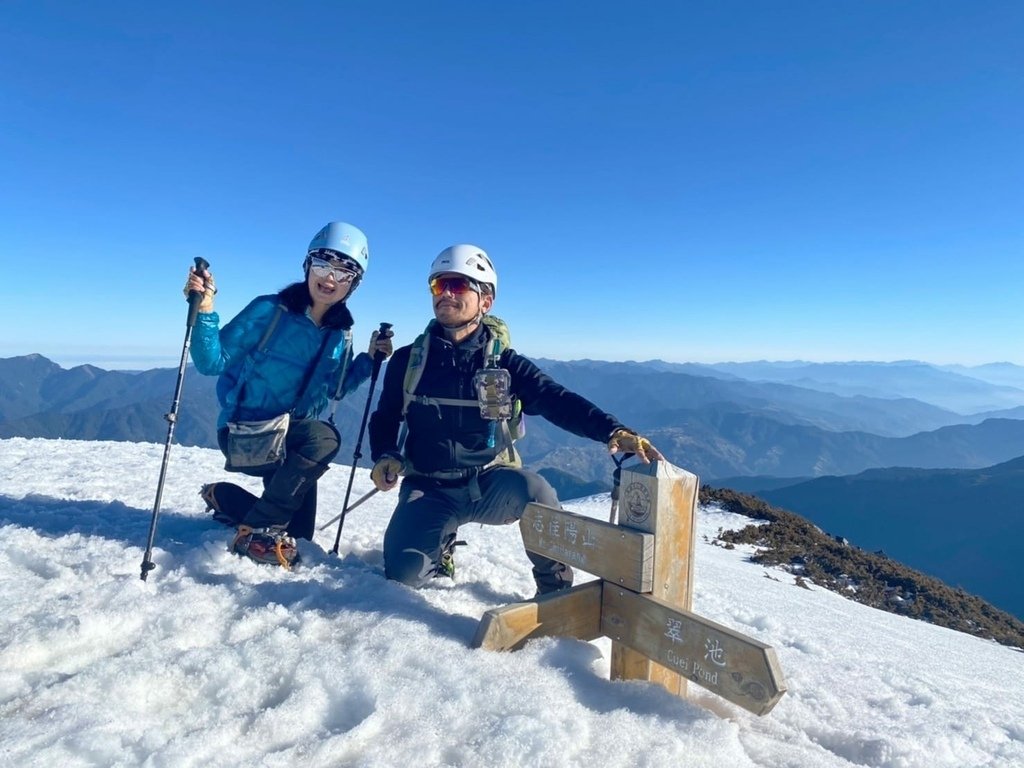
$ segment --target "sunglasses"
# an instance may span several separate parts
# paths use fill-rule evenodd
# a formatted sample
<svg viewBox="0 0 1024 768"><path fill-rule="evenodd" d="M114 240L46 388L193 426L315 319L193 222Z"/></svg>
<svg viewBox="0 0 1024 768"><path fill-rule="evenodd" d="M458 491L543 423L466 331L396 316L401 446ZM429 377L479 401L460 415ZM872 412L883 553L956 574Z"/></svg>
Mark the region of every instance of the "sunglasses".
<svg viewBox="0 0 1024 768"><path fill-rule="evenodd" d="M434 277L429 280L429 287L433 296L441 296L446 290L454 295L463 294L472 291L481 294L482 290L480 284L468 277Z"/></svg>
<svg viewBox="0 0 1024 768"><path fill-rule="evenodd" d="M309 268L316 277L321 278L325 278L329 276L333 276L334 280L339 283L350 283L354 281L358 275L356 271L348 268L336 266L327 260L315 257L310 257L309 262Z"/></svg>

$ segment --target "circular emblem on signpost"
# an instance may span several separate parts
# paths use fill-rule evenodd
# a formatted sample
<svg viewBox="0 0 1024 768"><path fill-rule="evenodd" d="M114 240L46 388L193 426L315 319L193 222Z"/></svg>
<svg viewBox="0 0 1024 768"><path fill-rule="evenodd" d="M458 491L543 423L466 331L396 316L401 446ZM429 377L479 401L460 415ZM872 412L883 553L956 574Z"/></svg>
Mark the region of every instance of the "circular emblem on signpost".
<svg viewBox="0 0 1024 768"><path fill-rule="evenodd" d="M632 482L624 490L624 504L629 522L636 523L643 523L649 518L651 511L651 500L650 493L646 486L638 482Z"/></svg>

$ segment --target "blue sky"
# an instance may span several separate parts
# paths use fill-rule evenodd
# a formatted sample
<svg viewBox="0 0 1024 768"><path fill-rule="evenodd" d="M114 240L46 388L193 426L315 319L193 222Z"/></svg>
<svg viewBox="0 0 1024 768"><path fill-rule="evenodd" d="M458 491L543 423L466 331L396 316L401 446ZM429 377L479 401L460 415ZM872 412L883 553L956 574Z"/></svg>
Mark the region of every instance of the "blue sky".
<svg viewBox="0 0 1024 768"><path fill-rule="evenodd" d="M394 322L399 342L409 342L432 315L424 278L435 253L454 242L474 242L491 252L502 280L495 313L508 319L516 348L530 357L699 361L779 359L1023 363L1024 219L1024 4L1017 2L487 2L91 3L6 0L0 7L0 264L7 279L0 308L0 357L39 352L61 363L127 367L177 363L184 333L183 276L195 255L208 258L219 281L218 310L229 319L251 298L297 280L308 239L328 220L346 219L368 232L371 270L351 302L361 338L384 320Z"/></svg>

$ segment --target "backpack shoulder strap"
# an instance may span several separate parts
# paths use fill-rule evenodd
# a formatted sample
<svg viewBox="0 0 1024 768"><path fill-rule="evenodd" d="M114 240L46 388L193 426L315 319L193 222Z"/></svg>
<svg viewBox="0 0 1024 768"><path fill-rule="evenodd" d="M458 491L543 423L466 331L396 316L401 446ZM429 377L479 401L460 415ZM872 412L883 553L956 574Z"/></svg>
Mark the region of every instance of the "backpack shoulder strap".
<svg viewBox="0 0 1024 768"><path fill-rule="evenodd" d="M510 333L507 325L501 318L488 314L483 317L482 322L488 329L490 333L490 339L487 346L486 355L486 359L489 363L491 359L500 356L501 353L510 348Z"/></svg>
<svg viewBox="0 0 1024 768"><path fill-rule="evenodd" d="M247 379L250 375L255 362L256 355L263 351L276 329L285 308L283 304L278 303L268 325L255 349L247 355L238 379L228 398L235 398L236 406L235 414L237 412L237 400Z"/></svg>
<svg viewBox="0 0 1024 768"><path fill-rule="evenodd" d="M351 329L344 329L342 335L345 345L342 353L341 366L339 374L337 388L332 398L333 404L328 422L334 426L337 409L340 403L342 390L344 386L348 367L353 357L351 346L352 334Z"/></svg>
<svg viewBox="0 0 1024 768"><path fill-rule="evenodd" d="M521 401L513 393L512 402L512 417L500 421L500 428L505 449L495 458L498 463L514 466L521 466L521 459L515 451L514 443L517 438L522 436L522 422L523 418ZM496 367L500 366L500 355L505 351L511 349L510 331L507 324L501 318L491 315L485 315L482 322L486 325L490 333L490 339L487 350L486 365Z"/></svg>
<svg viewBox="0 0 1024 768"><path fill-rule="evenodd" d="M404 421L409 406L414 398L414 394L423 373L430 344L430 331L435 321L432 320L421 334L417 336L411 346L409 360L406 368L403 386L403 398L402 417Z"/></svg>
<svg viewBox="0 0 1024 768"><path fill-rule="evenodd" d="M277 305L273 316L258 344L255 351L260 352L263 350L275 331L282 315L286 308L280 303Z"/></svg>

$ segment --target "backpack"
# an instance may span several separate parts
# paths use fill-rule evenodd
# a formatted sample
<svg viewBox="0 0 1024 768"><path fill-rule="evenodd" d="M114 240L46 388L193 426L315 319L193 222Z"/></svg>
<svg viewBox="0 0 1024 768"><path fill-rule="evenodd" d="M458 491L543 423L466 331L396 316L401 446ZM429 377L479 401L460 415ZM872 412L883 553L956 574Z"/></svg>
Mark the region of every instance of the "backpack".
<svg viewBox="0 0 1024 768"><path fill-rule="evenodd" d="M430 344L430 332L436 321L432 319L426 329L412 342L409 360L404 377L402 418L405 418L410 403L414 401L424 404L444 405L484 409L479 399L439 398L415 394L425 366ZM493 448L499 423L505 448L497 455L491 464L518 467L523 463L514 448L514 442L525 434L524 416L521 402L514 393L508 392L509 402L506 408L494 408L493 415L484 417L491 421L491 431L488 445ZM511 347L509 330L505 322L499 318L491 315L483 315L482 322L490 332L490 339L485 349L485 368L480 370L474 380L489 371L504 373L504 380L508 383L508 372L498 366L501 353Z"/></svg>

